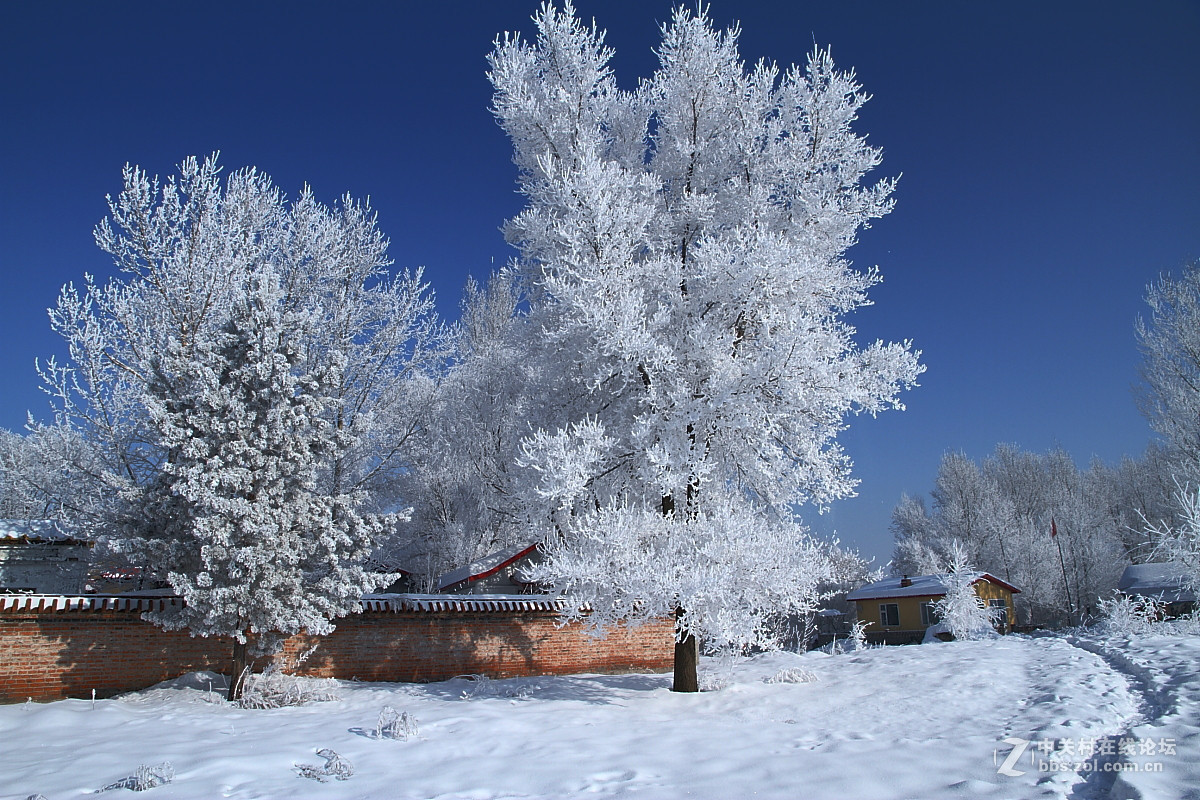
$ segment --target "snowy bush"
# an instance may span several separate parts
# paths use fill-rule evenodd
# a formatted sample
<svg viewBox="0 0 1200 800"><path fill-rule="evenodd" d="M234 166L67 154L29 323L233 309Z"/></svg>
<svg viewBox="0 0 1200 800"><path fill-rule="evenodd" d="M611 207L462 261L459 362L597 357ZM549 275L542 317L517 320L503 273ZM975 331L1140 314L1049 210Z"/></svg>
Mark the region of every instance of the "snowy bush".
<svg viewBox="0 0 1200 800"><path fill-rule="evenodd" d="M307 764L303 765L296 764L296 768L300 777L312 779L324 783L331 777L340 780L346 780L353 775L353 766L337 753L327 748L323 748L316 751L317 755L325 759L325 764L321 766Z"/></svg>
<svg viewBox="0 0 1200 800"><path fill-rule="evenodd" d="M979 576L970 564L964 547L957 541L951 546L948 570L943 579L947 589L946 595L935 604L936 611L948 631L958 640L978 638L994 633L991 612L975 591L974 585Z"/></svg>
<svg viewBox="0 0 1200 800"><path fill-rule="evenodd" d="M808 670L797 668L786 668L764 679L764 682L770 684L790 684L814 682L818 679L815 674Z"/></svg>
<svg viewBox="0 0 1200 800"><path fill-rule="evenodd" d="M399 712L390 705L385 705L380 712L375 730L375 738L405 741L417 735L418 731L417 720L406 712Z"/></svg>
<svg viewBox="0 0 1200 800"><path fill-rule="evenodd" d="M143 791L170 783L174 780L175 775L173 767L169 761L155 766L140 765L132 775L105 787L98 792L102 792L117 789L129 789L135 791Z"/></svg>
<svg viewBox="0 0 1200 800"><path fill-rule="evenodd" d="M1150 632L1163 615L1163 607L1152 599L1116 594L1110 599L1099 601L1100 612L1105 616L1104 624L1107 632L1118 635L1130 635Z"/></svg>
<svg viewBox="0 0 1200 800"><path fill-rule="evenodd" d="M236 703L243 708L264 709L297 706L315 702L324 702L340 700L339 696L334 690L336 683L331 679L316 679L284 674L274 663L260 674L245 674L243 696Z"/></svg>

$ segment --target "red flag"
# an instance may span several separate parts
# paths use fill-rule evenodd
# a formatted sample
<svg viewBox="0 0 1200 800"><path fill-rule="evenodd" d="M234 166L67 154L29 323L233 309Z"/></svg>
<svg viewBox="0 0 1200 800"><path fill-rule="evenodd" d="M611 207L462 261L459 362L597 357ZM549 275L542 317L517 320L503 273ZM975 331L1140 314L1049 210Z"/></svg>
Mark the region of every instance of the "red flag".
<svg viewBox="0 0 1200 800"><path fill-rule="evenodd" d="M1051 534L1052 539L1057 536L1057 531L1055 522L1052 517Z"/></svg>

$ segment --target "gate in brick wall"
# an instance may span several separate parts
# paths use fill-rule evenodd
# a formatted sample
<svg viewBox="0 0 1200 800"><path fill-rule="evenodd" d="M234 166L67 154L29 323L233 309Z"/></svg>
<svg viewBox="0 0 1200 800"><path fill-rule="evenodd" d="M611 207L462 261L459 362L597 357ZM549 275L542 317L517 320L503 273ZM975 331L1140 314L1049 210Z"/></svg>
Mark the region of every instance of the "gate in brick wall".
<svg viewBox="0 0 1200 800"><path fill-rule="evenodd" d="M313 676L372 681L430 682L472 673L497 678L550 674L603 673L669 670L673 655L673 625L670 619L610 630L603 638L594 637L584 624L562 625L558 601L534 596L404 595L368 595L361 613L338 619L336 630L326 636L292 635L273 659L287 672ZM232 639L193 637L185 631L165 631L141 619L143 613L183 602L171 597L0 595L0 702L46 701L72 697L107 697L200 670L225 671L232 657Z"/></svg>

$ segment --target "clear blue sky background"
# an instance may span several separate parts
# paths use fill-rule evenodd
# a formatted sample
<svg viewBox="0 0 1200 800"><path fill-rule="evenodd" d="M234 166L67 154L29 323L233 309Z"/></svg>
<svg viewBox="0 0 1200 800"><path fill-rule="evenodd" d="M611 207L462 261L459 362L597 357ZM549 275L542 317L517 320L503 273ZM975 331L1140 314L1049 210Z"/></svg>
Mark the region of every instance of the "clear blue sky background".
<svg viewBox="0 0 1200 800"><path fill-rule="evenodd" d="M925 494L947 449L982 458L1000 441L1040 452L1060 444L1080 462L1140 454L1151 436L1130 395L1139 359L1131 329L1148 282L1200 254L1200 2L774 2L713 0L710 12L720 25L741 19L743 56L795 63L816 43L829 44L840 67L854 67L873 99L859 125L886 153L881 175L902 174L896 211L867 231L851 255L859 266L880 265L886 281L855 320L864 338L914 339L929 370L907 399L909 411L854 421L842 440L855 460L861 493L812 523L885 562L890 551L889 514L902 492ZM306 180L326 202L342 193L371 197L398 266L425 266L443 314L453 318L467 273L482 277L512 255L497 227L520 208L508 142L490 116L485 58L498 31L530 31L534 0L443 3L380 2L3 3L0 18L0 426L19 430L29 409L44 419L49 407L37 388L34 359L63 351L49 331L45 312L63 283L110 268L90 238L127 160L166 176L184 156L220 150L227 169L255 164L293 196ZM653 70L658 25L670 16L671 0L579 1L578 9L608 30L619 81L628 89Z"/></svg>

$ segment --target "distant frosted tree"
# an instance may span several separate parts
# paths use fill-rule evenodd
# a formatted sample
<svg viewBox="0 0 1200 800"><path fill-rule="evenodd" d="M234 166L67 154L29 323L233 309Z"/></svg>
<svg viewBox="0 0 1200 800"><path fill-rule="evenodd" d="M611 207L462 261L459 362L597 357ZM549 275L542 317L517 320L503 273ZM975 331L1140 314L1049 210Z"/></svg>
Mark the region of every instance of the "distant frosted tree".
<svg viewBox="0 0 1200 800"><path fill-rule="evenodd" d="M1165 276L1147 288L1146 301L1151 311L1149 320L1139 318L1135 329L1144 360L1141 372L1145 387L1141 397L1141 407L1155 431L1161 435L1178 462L1176 478L1193 485L1200 484L1200 261L1186 265L1180 277Z"/></svg>
<svg viewBox="0 0 1200 800"><path fill-rule="evenodd" d="M813 49L806 67L781 71L766 62L748 70L737 52L738 31L715 32L705 11L678 10L663 28L659 70L634 93L617 89L601 31L581 25L569 3L561 12L548 4L536 15L537 40L511 35L498 41L490 60L495 114L512 139L527 209L507 224L506 235L522 252L516 268L529 286L528 326L573 388L566 420L526 439L522 463L537 474L536 495L524 503L532 527L543 535L549 557L541 574L572 598L592 604L597 625L673 612L677 619L676 689L695 690L695 636L715 644L757 642L763 613L810 611L830 562L794 515L800 503L824 504L853 492L849 460L835 442L849 415L901 407L897 397L923 370L908 344L857 345L845 314L868 303L866 291L880 279L875 271L853 270L844 255L864 226L891 210L892 179L864 186L864 177L880 163L880 152L851 130L865 96L851 73L836 71L828 51Z"/></svg>
<svg viewBox="0 0 1200 800"><path fill-rule="evenodd" d="M333 210L317 202L308 188L289 204L266 176L246 168L221 181L215 156L183 161L179 175L161 184L138 168L126 167L124 189L95 233L99 246L114 257L120 276L101 287L88 275L82 292L68 284L51 314L53 328L67 341L69 360L44 364L42 375L57 404L57 425L83 441L88 460L69 464L73 495L107 543L126 554L149 578L167 582L189 602L181 613L155 615L155 622L201 635L260 636L267 646L275 633L328 630L331 619L358 607L351 601L382 580L365 572L360 563L393 526L389 515L359 516L358 507L384 512L396 502L386 491L391 476L408 468L406 444L420 424L433 381L426 374L440 356L440 334L419 276L389 277L386 244L370 211L347 198Z"/></svg>
<svg viewBox="0 0 1200 800"><path fill-rule="evenodd" d="M1130 558L1128 520L1139 512L1121 505L1135 490L1144 471L1132 469L1130 462L1116 472L1097 464L1087 471L1080 470L1064 450L1041 454L1026 452L1009 445L1000 445L978 465L962 453L946 453L940 465L929 510L919 498L904 498L893 511L892 528L896 541L892 569L914 575L929 571L929 564L948 562L954 543L964 548L970 561L1022 589L1016 600L1018 613L1028 621L1051 621L1091 607L1114 589L1120 572Z"/></svg>
<svg viewBox="0 0 1200 800"><path fill-rule="evenodd" d="M517 277L506 269L491 277L485 286L470 280L465 292L460 315L450 331L455 357L439 383L428 424L417 433L415 455L421 466L402 476L403 497L414 509L412 522L404 527L395 560L428 582L432 577L501 549L532 541L523 499L531 492L532 477L517 465L523 439L534 429L558 425L572 404L572 388L564 371L557 369L545 343L521 309L523 298Z"/></svg>

